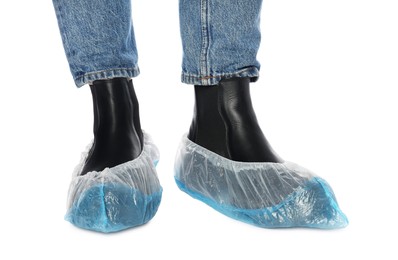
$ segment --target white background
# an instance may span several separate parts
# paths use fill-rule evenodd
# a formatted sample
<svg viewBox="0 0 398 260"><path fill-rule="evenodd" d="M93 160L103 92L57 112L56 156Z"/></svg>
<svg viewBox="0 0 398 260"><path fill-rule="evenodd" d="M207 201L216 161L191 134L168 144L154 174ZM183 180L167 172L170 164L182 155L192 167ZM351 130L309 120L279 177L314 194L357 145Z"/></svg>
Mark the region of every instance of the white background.
<svg viewBox="0 0 398 260"><path fill-rule="evenodd" d="M262 16L262 43L258 58L262 64L260 81L252 86L253 102L263 130L276 151L285 159L301 164L328 180L333 187L341 207L351 221L347 229L332 231L297 229L272 230L257 228L228 218L179 191L173 180L174 156L182 134L188 130L193 110L193 87L180 83L181 47L178 20L178 0L133 1L135 29L140 58L141 75L134 80L141 107L142 127L153 136L161 152L158 172L164 191L162 204L153 220L144 226L115 234L105 235L76 228L63 220L67 191L72 171L85 147L92 138L92 108L89 87L76 89L69 72L51 1L0 1L0 161L1 165L0 194L0 259L361 259L397 259L397 222L398 90L398 2L394 0L264 0Z"/></svg>

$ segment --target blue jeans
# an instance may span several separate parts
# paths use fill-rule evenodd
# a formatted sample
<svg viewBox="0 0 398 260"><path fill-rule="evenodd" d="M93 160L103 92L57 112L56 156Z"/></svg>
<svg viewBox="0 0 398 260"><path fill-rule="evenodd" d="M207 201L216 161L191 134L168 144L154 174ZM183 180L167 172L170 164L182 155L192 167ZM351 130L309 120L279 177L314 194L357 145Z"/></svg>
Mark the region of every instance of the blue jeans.
<svg viewBox="0 0 398 260"><path fill-rule="evenodd" d="M256 58L260 42L260 32L259 25L262 0L180 0L180 25L183 51L182 74L182 82L189 84L202 85L216 85L222 78L239 77L250 77L254 82L257 78L259 73L260 65ZM75 83L79 87L97 80L118 77L136 77L139 73L137 51L131 17L131 5L130 0L53 0L54 5L65 51Z"/></svg>

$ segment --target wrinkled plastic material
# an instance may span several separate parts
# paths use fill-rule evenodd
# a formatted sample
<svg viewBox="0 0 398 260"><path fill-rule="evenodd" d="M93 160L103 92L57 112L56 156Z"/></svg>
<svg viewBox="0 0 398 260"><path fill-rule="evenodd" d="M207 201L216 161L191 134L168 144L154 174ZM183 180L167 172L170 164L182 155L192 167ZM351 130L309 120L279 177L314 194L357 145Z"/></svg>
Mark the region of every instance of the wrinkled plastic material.
<svg viewBox="0 0 398 260"><path fill-rule="evenodd" d="M349 222L338 206L334 193L326 181L302 167L290 162L278 163L258 163L233 161L214 153L194 143L184 136L177 153L175 164L175 180L180 189L195 198L207 204L216 210L230 217L247 223L266 228L299 227L304 227L330 229L345 227Z"/></svg>
<svg viewBox="0 0 398 260"><path fill-rule="evenodd" d="M162 190L156 171L155 166L159 158L159 152L148 134L144 133L144 145L143 150L139 157L131 161L116 166L111 168L107 168L100 172L93 171L81 176L80 175L88 155L89 148L84 152L80 163L75 169L69 190L67 207L68 209L65 219L75 225L81 228L107 233L114 232L144 224L148 222L156 213L161 200Z"/></svg>

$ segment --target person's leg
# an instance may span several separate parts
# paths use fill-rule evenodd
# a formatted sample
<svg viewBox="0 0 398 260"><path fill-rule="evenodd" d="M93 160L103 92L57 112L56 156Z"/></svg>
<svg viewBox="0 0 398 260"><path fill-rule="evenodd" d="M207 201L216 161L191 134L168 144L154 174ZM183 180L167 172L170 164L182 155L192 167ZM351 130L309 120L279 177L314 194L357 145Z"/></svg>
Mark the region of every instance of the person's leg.
<svg viewBox="0 0 398 260"><path fill-rule="evenodd" d="M195 84L195 112L188 136L189 139L202 146L227 158L238 161L255 162L281 162L282 160L271 148L257 122L256 116L251 101L249 83L257 79L260 66L256 58L257 53L260 43L260 32L259 25L262 0L237 1L225 0L180 0L181 33L184 51L182 81L189 84Z"/></svg>
<svg viewBox="0 0 398 260"><path fill-rule="evenodd" d="M94 141L88 152L84 154L84 160L76 169L69 191L67 220L80 227L105 232L112 232L146 223L153 217L160 203L161 189L154 166L158 159L157 149L151 142L148 135L141 131L138 102L131 78L139 74L137 63L137 52L131 18L131 0L53 0L65 51L76 86L90 85L93 100L94 120Z"/></svg>
<svg viewBox="0 0 398 260"><path fill-rule="evenodd" d="M180 0L180 22L183 47L183 58L182 79L184 83L195 85L195 110L188 136L184 137L176 156L175 169L175 178L178 186L191 196L202 201L227 216L262 227L296 227L337 228L346 226L348 222L345 216L338 207L332 190L326 182L309 171L295 164L282 160L272 149L263 134L256 117L251 101L249 85L257 79L260 67L256 57L260 42L259 20L262 0Z"/></svg>
<svg viewBox="0 0 398 260"><path fill-rule="evenodd" d="M131 18L131 5L130 0L121 0L115 1L99 0L53 0L65 51L75 83L79 87L86 84L90 85L93 98L94 112L94 142L85 166L81 174L83 175L91 171L100 171L107 167L111 167L138 157L142 147L142 134L139 122L138 103L132 82L129 78L139 75L137 60L137 52Z"/></svg>

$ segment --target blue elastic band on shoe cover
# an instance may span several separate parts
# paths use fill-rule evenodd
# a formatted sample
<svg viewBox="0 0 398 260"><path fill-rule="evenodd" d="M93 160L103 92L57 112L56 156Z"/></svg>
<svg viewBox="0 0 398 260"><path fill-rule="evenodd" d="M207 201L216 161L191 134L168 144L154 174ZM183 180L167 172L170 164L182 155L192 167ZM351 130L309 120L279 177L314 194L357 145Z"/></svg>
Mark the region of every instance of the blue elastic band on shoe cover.
<svg viewBox="0 0 398 260"><path fill-rule="evenodd" d="M111 168L107 168L100 172L90 172L81 176L80 174L88 155L91 146L83 153L81 161L74 172L68 195L68 210L64 219L81 228L107 233L114 232L141 225L147 223L156 213L161 201L162 193L162 189L157 175L155 166L159 159L159 152L148 134L144 133L144 145L143 150L139 157L131 161L116 166Z"/></svg>
<svg viewBox="0 0 398 260"><path fill-rule="evenodd" d="M348 220L339 207L334 194L327 182L304 168L289 162L279 164L273 163L245 163L232 161L218 155L192 142L184 136L181 146L178 151L175 166L175 179L179 188L194 198L200 200L226 216L257 226L267 228L303 227L329 229L342 228L348 224Z"/></svg>

